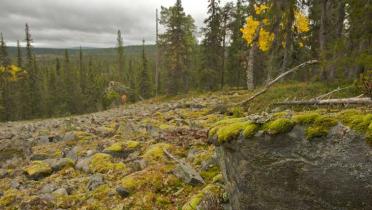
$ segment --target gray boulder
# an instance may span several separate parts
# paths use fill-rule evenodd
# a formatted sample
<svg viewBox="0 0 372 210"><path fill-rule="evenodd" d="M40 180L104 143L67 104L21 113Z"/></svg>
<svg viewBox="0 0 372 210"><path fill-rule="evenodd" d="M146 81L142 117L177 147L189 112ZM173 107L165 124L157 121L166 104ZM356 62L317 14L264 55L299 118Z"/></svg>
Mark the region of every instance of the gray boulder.
<svg viewBox="0 0 372 210"><path fill-rule="evenodd" d="M297 126L289 133L272 136L265 134L261 134L249 139L239 138L217 147L218 160L226 182L226 189L230 196L230 202L232 209L285 210L289 209L314 210L335 210L370 209L372 205L372 149L362 138L355 135L341 124L331 129L327 138L308 140L304 137L304 127Z"/></svg>

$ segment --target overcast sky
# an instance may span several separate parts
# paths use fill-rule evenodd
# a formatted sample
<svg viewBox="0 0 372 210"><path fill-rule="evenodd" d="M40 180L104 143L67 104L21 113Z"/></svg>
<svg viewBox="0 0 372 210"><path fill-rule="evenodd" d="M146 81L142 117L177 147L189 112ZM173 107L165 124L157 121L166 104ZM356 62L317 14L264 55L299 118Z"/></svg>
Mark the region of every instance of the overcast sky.
<svg viewBox="0 0 372 210"><path fill-rule="evenodd" d="M164 6L169 6L174 4L176 0L0 0L0 30L3 34L9 46L13 46L16 40L24 41L24 24L27 22L30 26L32 36L34 40L34 46L41 47L57 47L62 48L82 46L85 47L110 47L115 46L116 32L120 28L124 36L125 45L131 45L140 44L142 39L148 40L148 43L154 43L155 37L155 9ZM200 28L206 15L208 0L183 0L183 5L186 13L192 15L195 20L197 26ZM223 4L229 0L222 0Z"/></svg>

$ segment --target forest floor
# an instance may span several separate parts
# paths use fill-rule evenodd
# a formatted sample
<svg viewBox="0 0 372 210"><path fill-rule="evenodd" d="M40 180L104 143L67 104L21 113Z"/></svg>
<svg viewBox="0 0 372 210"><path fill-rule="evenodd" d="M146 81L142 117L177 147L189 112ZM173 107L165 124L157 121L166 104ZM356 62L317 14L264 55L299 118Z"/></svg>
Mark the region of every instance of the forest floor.
<svg viewBox="0 0 372 210"><path fill-rule="evenodd" d="M278 86L261 96L246 110L239 108L226 108L225 104L242 101L252 94L246 91L221 91L213 93L191 94L169 98L157 98L97 113L66 118L0 123L0 209L186 209L194 209L206 195L228 202L223 190L223 182L216 159L214 146L207 143L208 130L215 122L232 116L238 117L257 112L279 110L269 104L289 98L308 99L331 91L335 87L326 87L320 84L295 83ZM348 92L337 93L339 97L354 96L352 90Z"/></svg>

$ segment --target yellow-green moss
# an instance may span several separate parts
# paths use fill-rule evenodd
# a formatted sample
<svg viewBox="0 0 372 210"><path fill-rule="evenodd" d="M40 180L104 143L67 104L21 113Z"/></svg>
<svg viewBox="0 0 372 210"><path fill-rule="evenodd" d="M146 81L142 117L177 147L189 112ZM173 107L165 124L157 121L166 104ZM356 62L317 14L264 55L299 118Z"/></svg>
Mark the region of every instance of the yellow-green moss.
<svg viewBox="0 0 372 210"><path fill-rule="evenodd" d="M237 118L242 117L244 113L242 108L240 106L236 106L236 107L231 108L230 112L231 112L233 117Z"/></svg>
<svg viewBox="0 0 372 210"><path fill-rule="evenodd" d="M92 139L93 137L93 135L89 133L82 131L76 131L75 134L78 140L82 142L88 141Z"/></svg>
<svg viewBox="0 0 372 210"><path fill-rule="evenodd" d="M58 208L69 209L84 201L88 198L87 194L81 193L77 194L67 195L60 195L55 197L55 201L56 205Z"/></svg>
<svg viewBox="0 0 372 210"><path fill-rule="evenodd" d="M48 163L41 161L33 161L30 166L26 167L24 170L27 174L28 176L32 177L44 174L50 174L52 173L52 169L50 165Z"/></svg>
<svg viewBox="0 0 372 210"><path fill-rule="evenodd" d="M293 116L292 120L293 119L296 123L307 125L308 124L314 123L316 119L320 117L321 115L317 112L306 112Z"/></svg>
<svg viewBox="0 0 372 210"><path fill-rule="evenodd" d="M337 125L338 121L332 117L328 116L318 116L314 121L305 131L306 138L310 140L314 138L321 137L325 137L328 135L330 128L331 128Z"/></svg>
<svg viewBox="0 0 372 210"><path fill-rule="evenodd" d="M255 134L259 128L259 126L253 123L249 124L244 128L243 133L242 133L244 137L248 139L249 138L250 138L255 135Z"/></svg>
<svg viewBox="0 0 372 210"><path fill-rule="evenodd" d="M289 112L285 111L281 112L277 112L273 114L273 117L274 119L283 118L287 117L289 114Z"/></svg>
<svg viewBox="0 0 372 210"><path fill-rule="evenodd" d="M227 142L237 137L241 132L243 130L249 125L252 123L248 121L244 122L238 122L227 125L222 127L218 129L217 134L218 142L221 143Z"/></svg>
<svg viewBox="0 0 372 210"><path fill-rule="evenodd" d="M115 143L110 146L106 148L105 147L105 151L110 152L122 152L124 150L124 146L123 143Z"/></svg>
<svg viewBox="0 0 372 210"><path fill-rule="evenodd" d="M155 191L160 190L163 188L166 175L167 171L164 167L158 167L154 168L150 168L146 169L143 171L136 172L129 175L125 177L121 180L121 186L128 190L128 191L132 193L140 189L143 191L149 191L153 190Z"/></svg>
<svg viewBox="0 0 372 210"><path fill-rule="evenodd" d="M126 148L131 149L136 149L140 147L140 142L136 141L128 140L130 141L127 141L125 142L126 146Z"/></svg>
<svg viewBox="0 0 372 210"><path fill-rule="evenodd" d="M212 183L219 183L217 182L223 183L224 182L224 178L223 178L222 174L217 174L214 178L213 176Z"/></svg>
<svg viewBox="0 0 372 210"><path fill-rule="evenodd" d="M206 170L201 172L200 175L204 178L202 179L208 180L212 180L213 178L214 177L220 173L220 171L219 167L215 166L213 167L212 167Z"/></svg>
<svg viewBox="0 0 372 210"><path fill-rule="evenodd" d="M197 209L198 204L199 205L206 194L218 195L220 193L220 189L217 185L211 184L209 184L195 195L191 197L191 198L187 203L183 205L182 210L193 210Z"/></svg>
<svg viewBox="0 0 372 210"><path fill-rule="evenodd" d="M211 129L209 131L208 135L211 136L215 136L219 129L225 126L230 125L232 124L246 121L246 119L244 118L229 118L227 119L221 120L213 124Z"/></svg>
<svg viewBox="0 0 372 210"><path fill-rule="evenodd" d="M357 133L362 134L366 131L369 125L372 121L372 114L367 114L357 110L351 109L352 110L347 110L342 112L337 115L337 118L343 123L351 128L357 132Z"/></svg>
<svg viewBox="0 0 372 210"><path fill-rule="evenodd" d="M125 167L124 163L113 163L112 160L113 160L112 156L107 154L102 153L98 153L93 156L90 164L89 167L92 172L107 173L107 172L112 170L119 171L126 171L126 165Z"/></svg>
<svg viewBox="0 0 372 210"><path fill-rule="evenodd" d="M106 184L98 186L95 190L94 188L94 191L92 193L92 197L97 198L95 199L100 199L107 196L110 191L110 189L109 185Z"/></svg>
<svg viewBox="0 0 372 210"><path fill-rule="evenodd" d="M173 146L172 145L165 143L159 143L152 145L147 149L143 155L143 157L146 161L163 160L164 160L164 151L162 150L167 149L167 150L169 149Z"/></svg>
<svg viewBox="0 0 372 210"><path fill-rule="evenodd" d="M275 135L288 132L292 129L295 124L292 120L285 118L280 118L273 121L271 121L264 125L265 129L269 134L274 135Z"/></svg>
<svg viewBox="0 0 372 210"><path fill-rule="evenodd" d="M0 207L5 207L11 204L16 201L17 195L17 191L13 189L6 191L2 197L0 199Z"/></svg>

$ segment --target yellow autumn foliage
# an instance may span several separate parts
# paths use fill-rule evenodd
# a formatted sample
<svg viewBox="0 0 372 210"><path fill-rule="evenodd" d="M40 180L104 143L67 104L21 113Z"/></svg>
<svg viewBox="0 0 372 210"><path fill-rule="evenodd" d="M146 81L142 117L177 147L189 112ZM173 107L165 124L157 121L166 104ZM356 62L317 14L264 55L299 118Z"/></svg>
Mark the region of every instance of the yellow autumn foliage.
<svg viewBox="0 0 372 210"><path fill-rule="evenodd" d="M269 50L274 40L274 34L267 31L262 28L261 28L259 32L259 38L258 43L259 49L265 52Z"/></svg>
<svg viewBox="0 0 372 210"><path fill-rule="evenodd" d="M267 4L262 4L260 5L254 5L255 11L256 14L259 15L263 12L267 10L269 7Z"/></svg>
<svg viewBox="0 0 372 210"><path fill-rule="evenodd" d="M22 72L24 71L19 67L15 65L11 65L7 67L1 66L0 67L0 77L4 78L9 81L16 81L18 79L18 75Z"/></svg>
<svg viewBox="0 0 372 210"><path fill-rule="evenodd" d="M308 17L305 16L301 11L297 10L295 12L295 26L297 30L298 33L304 33L309 31L310 30L309 25L309 21Z"/></svg>
<svg viewBox="0 0 372 210"><path fill-rule="evenodd" d="M243 38L245 39L249 46L250 45L251 45L253 41L254 37L256 33L257 28L259 25L260 24L259 21L255 20L254 20L252 16L249 16L246 21L246 22L245 26L241 29L242 35L243 33Z"/></svg>
<svg viewBox="0 0 372 210"><path fill-rule="evenodd" d="M256 19L252 16L248 16L245 25L241 30L244 39L250 47L254 41L258 41L258 46L260 50L264 52L268 51L271 47L275 37L274 34L269 31L265 30L265 28L269 28L270 22L268 18L260 15L267 11L271 7L267 4L262 4L258 5L254 5L255 13L259 15ZM292 30L299 34L307 32L310 30L309 23L309 19L301 10L297 9L295 11L295 18ZM299 46L302 47L304 46L303 40L296 40L299 42ZM283 31L285 24L282 22L280 24ZM258 40L254 40L255 36L257 36L258 31ZM282 46L285 47L285 41L282 41Z"/></svg>

